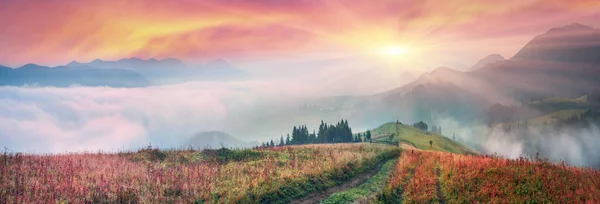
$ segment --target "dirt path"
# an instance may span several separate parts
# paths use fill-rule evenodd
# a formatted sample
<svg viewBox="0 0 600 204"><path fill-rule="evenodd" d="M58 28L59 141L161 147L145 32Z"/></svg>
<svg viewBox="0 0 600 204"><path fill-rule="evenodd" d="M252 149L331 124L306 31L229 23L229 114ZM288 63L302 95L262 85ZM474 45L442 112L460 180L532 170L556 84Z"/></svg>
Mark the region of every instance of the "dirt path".
<svg viewBox="0 0 600 204"><path fill-rule="evenodd" d="M437 194L439 201L441 204L445 204L445 198L442 192L441 187L441 183L440 179L441 169L438 167L436 172L437 176L436 188Z"/></svg>
<svg viewBox="0 0 600 204"><path fill-rule="evenodd" d="M335 193L345 191L352 188L356 187L365 182L374 175L381 170L384 163L388 161L388 159L377 164L376 168L370 169L363 173L350 179L350 180L340 185L332 187L320 192L316 192L308 195L303 198L295 200L290 203L297 204L307 204L318 203L323 200Z"/></svg>

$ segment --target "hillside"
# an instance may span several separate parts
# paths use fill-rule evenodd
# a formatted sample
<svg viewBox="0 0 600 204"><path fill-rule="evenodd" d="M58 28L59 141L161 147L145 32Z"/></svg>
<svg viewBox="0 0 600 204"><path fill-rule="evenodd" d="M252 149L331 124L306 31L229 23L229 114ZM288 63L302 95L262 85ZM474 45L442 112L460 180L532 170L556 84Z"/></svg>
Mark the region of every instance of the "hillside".
<svg viewBox="0 0 600 204"><path fill-rule="evenodd" d="M385 137L389 137L389 134L394 134L394 141L410 145L423 150L431 150L462 154L478 154L477 152L457 142L436 133L423 131L417 128L411 126L398 123L391 122L382 125L372 130L371 133L374 138ZM433 141L433 143L430 147L429 141Z"/></svg>

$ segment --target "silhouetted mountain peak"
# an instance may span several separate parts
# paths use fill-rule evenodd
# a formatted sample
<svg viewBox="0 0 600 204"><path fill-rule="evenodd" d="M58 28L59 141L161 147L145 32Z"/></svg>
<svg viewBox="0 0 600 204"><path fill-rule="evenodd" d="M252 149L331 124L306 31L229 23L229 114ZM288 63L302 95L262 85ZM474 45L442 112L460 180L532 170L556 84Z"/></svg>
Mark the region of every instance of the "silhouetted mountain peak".
<svg viewBox="0 0 600 204"><path fill-rule="evenodd" d="M476 70L486 66L489 64L493 64L493 63L506 60L502 55L496 54L491 54L481 59L475 64L471 67L471 70Z"/></svg>
<svg viewBox="0 0 600 204"><path fill-rule="evenodd" d="M65 66L69 66L74 67L78 66L82 66L83 64L74 60L72 61Z"/></svg>
<svg viewBox="0 0 600 204"><path fill-rule="evenodd" d="M551 29L546 32L548 33L564 32L583 31L587 31L594 30L594 28L589 26L578 23L574 23L560 27L556 27Z"/></svg>
<svg viewBox="0 0 600 204"><path fill-rule="evenodd" d="M103 63L104 61L100 59L96 59L90 62L91 63Z"/></svg>
<svg viewBox="0 0 600 204"><path fill-rule="evenodd" d="M40 69L49 68L49 67L37 65L37 64L30 63L25 65L24 65L18 68L21 69L27 70Z"/></svg>
<svg viewBox="0 0 600 204"><path fill-rule="evenodd" d="M512 59L541 61L549 61L567 63L592 64L600 64L600 32L594 28L580 24L575 23L570 25L551 29L546 33L537 36L523 47Z"/></svg>

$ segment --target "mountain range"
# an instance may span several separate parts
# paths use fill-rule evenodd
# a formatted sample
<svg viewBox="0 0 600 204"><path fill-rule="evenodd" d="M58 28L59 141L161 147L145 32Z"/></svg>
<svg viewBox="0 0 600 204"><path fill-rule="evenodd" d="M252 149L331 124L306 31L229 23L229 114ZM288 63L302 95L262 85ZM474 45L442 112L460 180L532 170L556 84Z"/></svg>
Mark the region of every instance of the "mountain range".
<svg viewBox="0 0 600 204"><path fill-rule="evenodd" d="M15 68L0 66L0 85L16 86L31 85L65 87L73 85L92 86L127 87L142 87L151 85L177 83L189 81L205 80L235 80L242 79L248 76L246 73L234 67L223 59L218 59L207 63L201 66L190 67L178 59L170 58L159 60L153 58L146 60L135 58L127 58L115 61L106 61L98 59L92 61L88 63L82 63L74 61L66 65L54 67L49 67L32 64L28 64L21 67Z"/></svg>
<svg viewBox="0 0 600 204"><path fill-rule="evenodd" d="M600 92L600 32L596 29L576 23L552 29L535 37L521 48L513 57L506 59L500 55L492 54L475 63L470 71L461 71L446 67L440 67L422 75L410 83L379 93L360 96L346 96L323 98L302 103L307 107L313 107L313 111L326 110L327 116L347 118L360 124L374 124L391 121L425 121L433 124L443 118L449 118L466 126L487 121L487 115L500 112L498 107L516 106L534 100L553 97L576 98L587 94ZM533 110L525 116L532 117L547 114L549 110Z"/></svg>
<svg viewBox="0 0 600 204"><path fill-rule="evenodd" d="M487 108L497 103L506 104L519 104L525 101L549 97L578 97L583 95L600 91L600 31L584 25L574 23L570 25L551 29L547 32L537 36L523 47L516 55L509 59L503 60L501 55L491 55L477 62L471 71L463 72L445 67L441 67L423 75L416 80L403 86L381 93L370 96L370 100L375 98L381 107L395 109L397 114L411 112L416 118L430 121L435 120L436 115L443 115L465 120L476 115Z"/></svg>

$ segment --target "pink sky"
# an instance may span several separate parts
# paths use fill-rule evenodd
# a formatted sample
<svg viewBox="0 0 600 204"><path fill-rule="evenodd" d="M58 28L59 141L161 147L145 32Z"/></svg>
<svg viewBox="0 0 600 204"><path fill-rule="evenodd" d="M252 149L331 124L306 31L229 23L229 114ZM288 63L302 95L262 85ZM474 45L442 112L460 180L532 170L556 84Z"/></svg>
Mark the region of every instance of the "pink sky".
<svg viewBox="0 0 600 204"><path fill-rule="evenodd" d="M200 1L188 0L91 0L79 1L47 0L43 1L0 1L0 65L18 66L28 63L51 65L63 64L73 60L85 62L98 58L110 60L129 57L156 58L174 57L189 61L199 61L217 58L225 58L229 60L258 60L302 56L317 53L339 53L360 55L369 50L388 45L401 45L420 51L420 57L434 58L439 61L450 60L469 64L489 54L497 53L510 57L534 36L552 28L576 22L600 28L600 3L596 0L508 0L504 1L488 0L425 0L419 1L399 0L395 1L387 0L368 1L360 0L204 0Z"/></svg>

